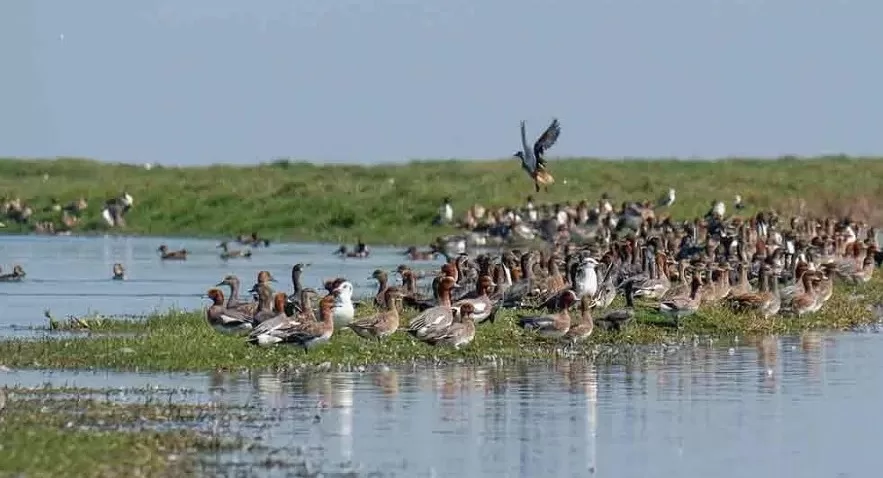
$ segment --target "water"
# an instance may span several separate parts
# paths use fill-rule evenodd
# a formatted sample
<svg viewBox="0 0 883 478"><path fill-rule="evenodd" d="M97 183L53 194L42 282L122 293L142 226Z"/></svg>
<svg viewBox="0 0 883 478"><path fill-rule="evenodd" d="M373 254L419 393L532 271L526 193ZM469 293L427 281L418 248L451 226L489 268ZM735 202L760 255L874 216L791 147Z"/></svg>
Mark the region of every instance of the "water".
<svg viewBox="0 0 883 478"><path fill-rule="evenodd" d="M714 476L718 477L769 476L835 477L877 476L875 431L883 427L878 407L883 401L883 334L871 333L807 334L797 337L767 337L733 349L701 345L647 358L639 363L618 366L566 361L544 364L506 364L489 367L406 368L360 373L330 373L306 376L265 374L173 374L0 370L0 385L119 387L113 399L134 400L150 388L174 401L197 403L215 402L258 407L259 420L241 424L245 434L288 453L298 448L323 470L347 469L408 477L614 476L622 477ZM279 288L289 288L290 266L296 262L311 262L304 279L307 286L319 287L322 280L341 275L352 279L359 295L371 294L375 285L367 278L375 268L391 269L404 260L399 249L374 249L370 260L341 259L332 255L333 245L281 244L256 250L253 259L221 262L214 241L168 239L1 237L0 252L6 270L18 262L28 271L27 281L0 285L0 336L30 337L44 333L29 327L46 325L41 310L49 306L57 316L95 311L107 314L142 314L171 307L187 309L202 306L205 289L233 272L248 285L258 270L270 270L280 281ZM194 254L184 263L161 262L154 250L163 241L174 249L185 247ZM131 279L122 283L109 280L112 263L125 262ZM255 458L244 451L221 457L231 463L248 463ZM258 475L280 476L283 470L258 469ZM437 262L418 266L437 269Z"/></svg>
<svg viewBox="0 0 883 478"><path fill-rule="evenodd" d="M290 273L292 265L298 262L312 263L304 272L303 285L321 290L323 280L343 275L353 282L357 297L371 294L377 283L368 279L375 268L391 270L405 261L402 248L371 248L370 259L343 259L332 254L336 246L324 244L273 244L268 248L256 248L251 259L220 260L217 241L166 238L2 236L0 240L0 258L4 271L11 271L13 264L21 264L28 275L22 283L0 283L0 336L33 334L10 329L15 326L39 326L47 324L42 311L48 307L56 317L92 313L138 315L175 308L194 309L207 304L202 298L209 288L231 273L240 277L245 294L260 270L269 270L278 281L278 290L291 290ZM185 248L191 252L187 261L161 261L156 250L162 242L174 250ZM112 264L122 262L126 266L128 281L110 281ZM441 262L422 261L411 265L415 268L438 269Z"/></svg>
<svg viewBox="0 0 883 478"><path fill-rule="evenodd" d="M835 334L808 333L798 337L770 337L732 349L702 346L630 365L596 365L584 362L480 367L465 366L297 376L266 374L177 374L69 373L24 371L0 372L0 384L42 385L47 382L57 385L186 388L189 392L177 399L259 405L267 420L249 425L265 444L291 450L300 446L325 469L342 467L389 476L429 477L598 476L633 477L708 476L741 478L745 476L857 477L878 476L876 431L883 427L879 406L883 397L883 334ZM244 452L230 459L248 460ZM257 474L274 475L272 469Z"/></svg>

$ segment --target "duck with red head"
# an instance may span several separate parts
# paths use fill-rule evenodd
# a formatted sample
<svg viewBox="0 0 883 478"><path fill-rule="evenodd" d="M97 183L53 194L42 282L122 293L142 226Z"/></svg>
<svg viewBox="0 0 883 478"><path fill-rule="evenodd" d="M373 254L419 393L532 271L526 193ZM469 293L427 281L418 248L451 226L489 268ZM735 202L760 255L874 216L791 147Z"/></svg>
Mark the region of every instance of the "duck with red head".
<svg viewBox="0 0 883 478"><path fill-rule="evenodd" d="M216 288L212 288L207 293L207 298L212 300L212 305L206 309L206 318L210 325L218 331L224 333L240 333L248 331L252 329L254 325L252 318L246 314L240 311L227 309L225 305L225 300L223 292Z"/></svg>
<svg viewBox="0 0 883 478"><path fill-rule="evenodd" d="M571 325L571 318L568 311L571 305L577 301L576 293L568 288L564 293L560 295L555 312L539 316L523 316L519 318L519 326L524 329L534 331L543 337L552 338L561 338L567 333Z"/></svg>

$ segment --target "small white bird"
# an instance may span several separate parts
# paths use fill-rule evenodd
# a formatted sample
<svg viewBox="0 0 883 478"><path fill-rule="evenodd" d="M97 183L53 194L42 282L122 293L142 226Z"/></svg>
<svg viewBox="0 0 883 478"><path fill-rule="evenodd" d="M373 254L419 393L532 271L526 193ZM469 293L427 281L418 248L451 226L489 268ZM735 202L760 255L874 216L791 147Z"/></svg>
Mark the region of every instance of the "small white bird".
<svg viewBox="0 0 883 478"><path fill-rule="evenodd" d="M740 210L744 208L745 206L742 200L742 199L741 195L737 194L736 194L734 199L734 203L733 205L735 209Z"/></svg>
<svg viewBox="0 0 883 478"><path fill-rule="evenodd" d="M657 206L662 207L668 207L672 205L675 201L676 197L676 192L674 188L670 188L667 195L660 198L657 202Z"/></svg>

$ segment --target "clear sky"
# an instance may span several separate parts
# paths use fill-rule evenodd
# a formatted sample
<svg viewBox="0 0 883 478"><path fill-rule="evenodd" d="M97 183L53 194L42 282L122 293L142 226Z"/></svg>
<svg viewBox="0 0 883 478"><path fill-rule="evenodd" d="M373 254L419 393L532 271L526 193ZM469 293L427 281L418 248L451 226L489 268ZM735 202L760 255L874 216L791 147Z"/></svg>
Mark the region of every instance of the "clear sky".
<svg viewBox="0 0 883 478"><path fill-rule="evenodd" d="M549 155L718 157L732 155L883 154L883 0L449 0L9 0L0 3L0 155L35 156L75 155L115 161L155 161L168 164L249 163L283 157L328 162L373 163L425 158L491 158L508 156L519 147L518 121L525 118L532 138L556 115L562 123L562 136Z"/></svg>

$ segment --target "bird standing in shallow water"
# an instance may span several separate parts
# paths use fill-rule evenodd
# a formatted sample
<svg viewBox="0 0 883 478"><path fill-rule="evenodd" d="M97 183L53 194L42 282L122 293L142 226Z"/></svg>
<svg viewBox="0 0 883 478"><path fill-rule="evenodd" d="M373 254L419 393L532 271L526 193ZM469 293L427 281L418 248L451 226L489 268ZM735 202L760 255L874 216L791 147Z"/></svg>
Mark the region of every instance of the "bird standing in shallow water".
<svg viewBox="0 0 883 478"><path fill-rule="evenodd" d="M525 122L521 120L521 125L522 151L514 152L514 156L520 158L522 163L522 167L531 177L534 180L536 193L540 191L540 185L543 185L547 193L548 191L548 186L554 183L554 178L546 169L546 161L542 154L555 144L560 134L560 126L557 119L553 119L552 123L547 128L541 136L537 139L532 148L527 144Z"/></svg>

